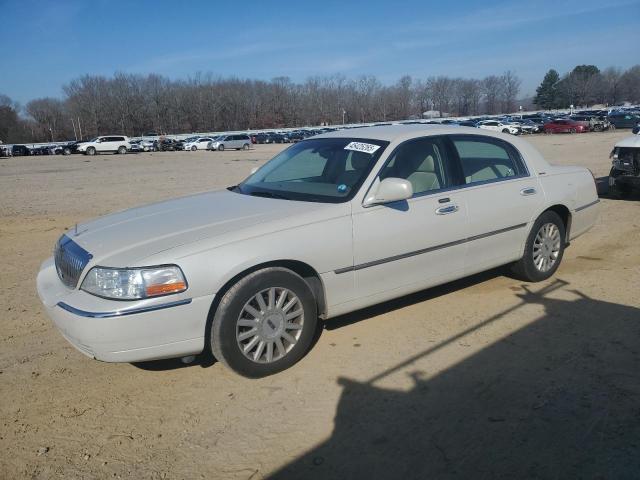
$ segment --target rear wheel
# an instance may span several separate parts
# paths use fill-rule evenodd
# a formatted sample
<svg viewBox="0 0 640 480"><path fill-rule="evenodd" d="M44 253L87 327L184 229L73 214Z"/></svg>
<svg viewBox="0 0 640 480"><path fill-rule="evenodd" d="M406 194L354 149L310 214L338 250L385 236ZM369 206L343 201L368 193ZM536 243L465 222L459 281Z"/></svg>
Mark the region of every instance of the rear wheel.
<svg viewBox="0 0 640 480"><path fill-rule="evenodd" d="M523 257L511 267L513 272L519 279L531 282L536 282L544 280L552 276L559 266L563 256L565 245L566 231L564 223L558 214L552 211L546 211L535 221L526 242Z"/></svg>
<svg viewBox="0 0 640 480"><path fill-rule="evenodd" d="M569 131L569 133L574 134L576 133L576 129L575 128L571 128Z"/></svg>
<svg viewBox="0 0 640 480"><path fill-rule="evenodd" d="M249 148L249 144L247 143L245 143L242 148L244 150L248 150Z"/></svg>
<svg viewBox="0 0 640 480"><path fill-rule="evenodd" d="M259 378L279 372L291 366L301 359L308 350L312 342L317 323L317 312L315 299L305 280L290 270L279 267L271 267L256 271L241 279L224 294L216 311L212 324L210 341L213 354L217 359L242 376L253 378Z"/></svg>

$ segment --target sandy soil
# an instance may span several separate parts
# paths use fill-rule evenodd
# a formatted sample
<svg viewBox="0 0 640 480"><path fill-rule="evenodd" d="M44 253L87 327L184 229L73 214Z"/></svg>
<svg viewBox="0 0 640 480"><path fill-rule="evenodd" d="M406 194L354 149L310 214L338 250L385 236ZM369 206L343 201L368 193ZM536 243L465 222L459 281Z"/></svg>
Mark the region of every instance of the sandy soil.
<svg viewBox="0 0 640 480"><path fill-rule="evenodd" d="M244 380L204 356L188 367L172 360L141 365L100 363L72 349L44 315L35 291L35 275L60 233L76 222L130 206L233 184L282 147L260 146L248 152L197 152L0 159L0 256L4 261L0 283L0 419L0 478L15 478L450 478L634 478L640 469L640 201L603 198L600 223L571 245L555 278L540 284L524 284L494 271L329 321L310 353L291 370L263 380ZM529 138L553 163L585 165L601 177L608 173L611 146L630 132L540 136Z"/></svg>

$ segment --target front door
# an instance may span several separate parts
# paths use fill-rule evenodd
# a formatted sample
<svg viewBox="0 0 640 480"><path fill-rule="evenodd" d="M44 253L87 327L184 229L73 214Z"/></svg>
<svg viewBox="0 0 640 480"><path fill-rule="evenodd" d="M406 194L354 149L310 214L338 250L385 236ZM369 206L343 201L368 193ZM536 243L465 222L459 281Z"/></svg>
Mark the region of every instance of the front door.
<svg viewBox="0 0 640 480"><path fill-rule="evenodd" d="M357 297L373 297L382 300L425 288L461 276L463 271L466 246L463 241L467 224L467 207L458 192L451 189L456 183L451 163L451 149L444 138L431 136L405 142L396 149L379 173L379 180L390 177L407 179L412 184L414 195L410 200L365 208L357 202L353 207L354 262L353 267Z"/></svg>

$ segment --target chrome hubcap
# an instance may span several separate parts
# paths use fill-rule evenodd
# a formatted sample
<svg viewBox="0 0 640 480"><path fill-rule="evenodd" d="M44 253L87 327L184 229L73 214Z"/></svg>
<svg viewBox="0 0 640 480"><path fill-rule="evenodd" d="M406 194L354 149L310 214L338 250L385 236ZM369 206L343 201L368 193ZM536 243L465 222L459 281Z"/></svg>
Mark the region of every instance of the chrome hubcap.
<svg viewBox="0 0 640 480"><path fill-rule="evenodd" d="M293 292L285 288L277 287L272 287L261 291L252 297L244 306L237 321L236 336L238 345L242 353L249 359L258 363L270 363L283 358L295 345L301 336L304 320L304 313L301 301Z"/></svg>
<svg viewBox="0 0 640 480"><path fill-rule="evenodd" d="M561 246L561 239L560 232L556 225L552 223L547 223L540 228L535 238L533 245L533 261L536 268L541 272L547 272L556 264Z"/></svg>

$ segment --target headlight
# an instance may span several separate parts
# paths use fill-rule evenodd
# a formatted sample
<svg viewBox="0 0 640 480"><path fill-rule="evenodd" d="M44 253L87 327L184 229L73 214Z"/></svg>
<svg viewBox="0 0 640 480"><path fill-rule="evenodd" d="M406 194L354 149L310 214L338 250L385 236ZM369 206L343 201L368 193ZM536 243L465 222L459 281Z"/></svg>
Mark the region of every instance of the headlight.
<svg viewBox="0 0 640 480"><path fill-rule="evenodd" d="M187 289L187 283L180 268L175 265L122 269L103 267L93 267L82 282L81 290L96 296L119 300L131 300L148 298L183 292Z"/></svg>

